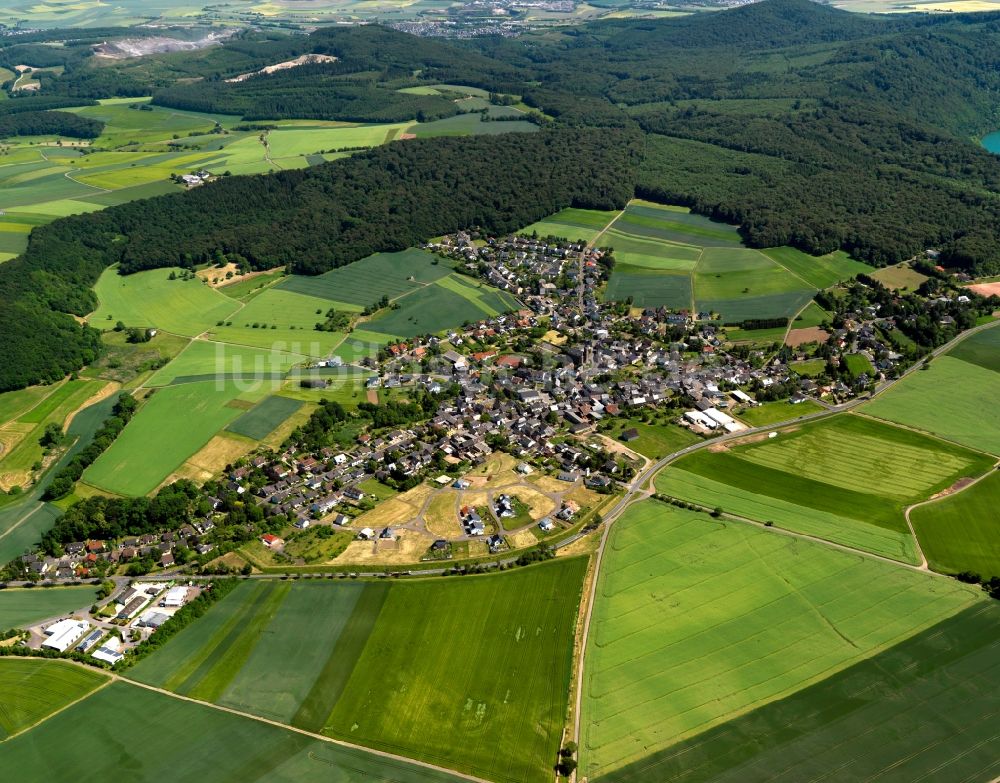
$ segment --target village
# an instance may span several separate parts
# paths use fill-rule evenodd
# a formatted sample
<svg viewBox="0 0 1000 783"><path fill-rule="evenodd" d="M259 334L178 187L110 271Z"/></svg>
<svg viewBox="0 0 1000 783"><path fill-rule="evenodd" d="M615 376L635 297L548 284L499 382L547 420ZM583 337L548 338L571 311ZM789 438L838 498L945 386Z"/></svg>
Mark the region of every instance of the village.
<svg viewBox="0 0 1000 783"><path fill-rule="evenodd" d="M733 346L711 314L633 309L621 303L599 302L595 294L613 266L613 258L583 243L519 236L485 239L462 232L427 245L427 249L461 263L466 272L516 296L526 307L449 332L390 344L378 356L361 360L369 389L433 396L435 408L426 417L397 426L364 429L348 444L321 446L290 441L281 449L252 454L233 465L218 480L205 484L206 515L184 519L172 530L114 541L67 541L59 557L38 552L22 556L16 576L29 580L67 580L156 571L171 574L206 565L235 547L248 554L246 568L336 564L341 551L363 563L402 565L500 555L569 537L654 459L667 454L640 454L628 445L640 436L636 426L615 426L650 419L671 430L685 429L700 439L739 433L751 427L741 417L765 400L835 406L900 373L907 359L887 338L895 323L869 303L839 315L825 345L827 365L836 368L841 356L862 357L864 369L849 383L840 378L818 381L794 371L802 352ZM285 543L311 528L337 540L337 546L316 548L326 559L307 558ZM235 537L227 533L227 513L237 504L256 506L261 522ZM303 387L324 389L340 381L320 370L341 362L324 362L301 377ZM966 304L946 297L937 305L953 307Z"/></svg>

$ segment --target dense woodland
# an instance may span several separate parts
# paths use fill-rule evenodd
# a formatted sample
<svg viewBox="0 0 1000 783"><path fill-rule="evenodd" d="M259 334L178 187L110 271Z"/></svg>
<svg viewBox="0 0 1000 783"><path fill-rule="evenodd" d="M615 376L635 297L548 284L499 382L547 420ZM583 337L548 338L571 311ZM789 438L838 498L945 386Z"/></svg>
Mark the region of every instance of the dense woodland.
<svg viewBox="0 0 1000 783"><path fill-rule="evenodd" d="M54 135L80 139L93 139L98 137L104 128L104 122L66 112L54 111L27 111L4 115L0 114L0 137Z"/></svg>
<svg viewBox="0 0 1000 783"><path fill-rule="evenodd" d="M418 140L384 146L334 163L269 175L223 178L195 190L121 205L99 212L62 219L33 231L24 255L0 265L0 312L0 333L13 337L0 343L0 391L57 378L93 359L100 343L96 330L79 326L67 313L86 315L97 306L92 287L105 267L118 262L123 273L174 265L190 267L214 256L216 250L241 256L252 269L265 269L284 264L296 273L315 274L377 252L402 250L430 237L477 225L493 233L510 232L567 206L607 209L622 207L631 195L639 137L626 132L557 129L534 134Z"/></svg>
<svg viewBox="0 0 1000 783"><path fill-rule="evenodd" d="M374 120L442 117L456 109L444 98L397 92L419 84L459 83L519 97L551 118L548 131L528 136L408 141L312 169L227 179L203 188L60 221L34 231L24 257L0 266L0 330L15 337L0 346L0 390L60 376L91 358L99 341L61 313L86 314L94 304L90 288L103 267L118 261L124 273L171 264L190 266L219 252L241 255L256 269L283 263L301 274L319 272L379 250L396 250L442 232L478 225L492 231L510 230L566 205L613 207L632 195L689 205L696 211L737 223L751 246L791 244L817 254L840 247L875 265L898 262L932 247L942 250L942 261L979 273L1000 273L1000 162L970 138L1000 127L1000 14L859 16L802 0L768 0L731 11L660 20L613 20L522 35L455 42L417 38L374 25L321 30L305 37L245 31L222 46L98 64L79 40L32 61L40 40L0 46L0 61L65 66L64 74L43 76L45 101L150 94L162 105L230 112L257 119L293 116ZM225 79L309 52L334 55L338 62L230 83ZM21 98L1 105L41 100Z"/></svg>

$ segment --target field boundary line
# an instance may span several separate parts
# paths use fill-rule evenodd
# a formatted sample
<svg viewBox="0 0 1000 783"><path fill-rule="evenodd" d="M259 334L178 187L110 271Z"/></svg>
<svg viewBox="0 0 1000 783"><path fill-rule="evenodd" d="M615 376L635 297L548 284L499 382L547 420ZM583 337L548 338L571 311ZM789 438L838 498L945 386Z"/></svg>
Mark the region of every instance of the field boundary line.
<svg viewBox="0 0 1000 783"><path fill-rule="evenodd" d="M79 697L48 714L31 724L6 737L2 742L6 742L37 727L52 718L66 710L87 699L108 686L115 680L115 675L106 676L106 680L93 689ZM108 675L101 670L86 666L82 664L77 664L88 671L102 671L102 674Z"/></svg>
<svg viewBox="0 0 1000 783"><path fill-rule="evenodd" d="M491 781L427 762L349 742L313 732L257 715L221 705L203 701L143 683L121 675L112 675L112 680L148 690L173 698L259 722L342 747L360 751L389 760L411 764L426 769L450 775L476 783L491 783Z"/></svg>

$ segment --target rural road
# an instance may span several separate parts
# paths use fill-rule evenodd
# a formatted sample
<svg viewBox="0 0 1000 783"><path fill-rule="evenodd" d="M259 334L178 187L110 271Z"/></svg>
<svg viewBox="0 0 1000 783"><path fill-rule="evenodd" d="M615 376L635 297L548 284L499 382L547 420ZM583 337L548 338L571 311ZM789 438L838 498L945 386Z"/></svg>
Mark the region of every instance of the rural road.
<svg viewBox="0 0 1000 783"><path fill-rule="evenodd" d="M583 618L583 629L576 669L573 739L579 748L581 743L581 718L584 682L584 666L597 590L608 538L613 524L633 502L649 497L653 493L644 486L653 479L658 472L679 458L709 446L761 433L778 430L789 425L827 417L849 411L884 393L922 367L930 359L945 353L960 342L977 333L1000 325L1000 321L993 321L965 331L933 351L900 374L899 378L886 381L870 395L837 405L824 404L824 410L779 423L758 427L696 443L662 458L639 474L629 486L627 492L604 516L600 542L596 551L586 609ZM922 565L915 566L886 558L822 539L778 528L768 528L774 532L812 541L841 550L886 562L901 567L933 573L927 570L926 559L915 536L914 540ZM727 518L746 523L763 525L752 520L723 514ZM906 518L909 525L908 508Z"/></svg>

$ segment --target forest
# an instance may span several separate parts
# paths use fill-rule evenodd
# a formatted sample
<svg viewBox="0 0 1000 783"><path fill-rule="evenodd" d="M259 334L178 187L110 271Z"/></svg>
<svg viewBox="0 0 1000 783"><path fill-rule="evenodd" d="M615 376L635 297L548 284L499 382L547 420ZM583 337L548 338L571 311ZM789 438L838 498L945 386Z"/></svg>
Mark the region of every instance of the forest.
<svg viewBox="0 0 1000 783"><path fill-rule="evenodd" d="M62 220L33 230L26 254L0 267L0 328L19 338L0 345L0 390L53 378L84 363L99 347L95 336L62 313L85 314L93 307L92 284L103 267L119 262L123 273L175 264L190 267L221 252L241 255L256 269L281 264L298 273L315 274L377 251L402 249L430 236L475 225L494 232L514 229L566 205L611 208L633 195L690 206L695 211L737 224L750 246L791 245L818 255L840 248L878 267L937 248L943 262L979 274L1000 274L1000 161L970 138L1000 127L1000 13L863 16L802 0L768 0L726 12L660 20L611 20L502 38L445 41L414 37L376 25L322 29L304 37L245 31L220 46L96 65L79 51L42 85L48 101L151 93L161 105L236 113L253 119L292 116L364 120L446 116L456 108L441 96L397 92L407 87L456 82L518 97L549 117L546 131L530 136L405 141L306 170L223 179L206 187ZM230 83L225 79L307 52L331 54L338 61Z"/></svg>
<svg viewBox="0 0 1000 783"><path fill-rule="evenodd" d="M417 140L388 145L332 163L268 175L223 178L190 191L124 204L99 212L65 218L33 230L25 254L0 266L0 331L15 338L0 343L0 391L54 379L93 360L100 343L97 331L77 324L68 314L86 315L97 306L92 287L105 267L118 262L122 273L178 265L189 268L221 252L241 255L252 269L268 269L282 264L298 274L316 274L377 252L402 250L431 237L477 225L494 234L512 231L568 206L609 209L622 207L632 195L639 136L628 132L553 129L535 134Z"/></svg>
<svg viewBox="0 0 1000 783"><path fill-rule="evenodd" d="M16 113L0 114L0 137L51 135L56 135L79 139L93 139L98 137L104 128L104 122L66 112L54 111L26 111Z"/></svg>

